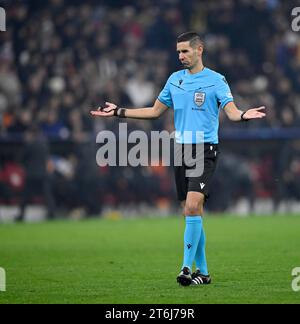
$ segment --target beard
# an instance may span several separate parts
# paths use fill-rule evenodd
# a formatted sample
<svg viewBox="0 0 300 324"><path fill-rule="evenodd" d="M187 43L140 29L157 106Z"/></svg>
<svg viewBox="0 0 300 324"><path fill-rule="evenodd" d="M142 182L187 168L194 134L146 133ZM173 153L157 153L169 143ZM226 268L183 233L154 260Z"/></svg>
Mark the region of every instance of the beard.
<svg viewBox="0 0 300 324"><path fill-rule="evenodd" d="M191 64L187 62L182 62L183 67L187 68L187 69L191 68Z"/></svg>
<svg viewBox="0 0 300 324"><path fill-rule="evenodd" d="M193 65L190 63L189 63L185 62L187 63L182 63L182 64L185 69L192 70L194 66L195 65Z"/></svg>

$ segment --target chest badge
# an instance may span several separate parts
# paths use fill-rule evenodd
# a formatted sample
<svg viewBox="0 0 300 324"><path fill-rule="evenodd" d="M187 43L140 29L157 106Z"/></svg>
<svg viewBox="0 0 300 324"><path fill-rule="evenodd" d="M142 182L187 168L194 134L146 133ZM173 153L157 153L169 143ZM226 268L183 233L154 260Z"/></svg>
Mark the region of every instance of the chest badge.
<svg viewBox="0 0 300 324"><path fill-rule="evenodd" d="M206 96L207 95L203 92L195 92L194 97L194 101L197 106L200 107L204 104Z"/></svg>

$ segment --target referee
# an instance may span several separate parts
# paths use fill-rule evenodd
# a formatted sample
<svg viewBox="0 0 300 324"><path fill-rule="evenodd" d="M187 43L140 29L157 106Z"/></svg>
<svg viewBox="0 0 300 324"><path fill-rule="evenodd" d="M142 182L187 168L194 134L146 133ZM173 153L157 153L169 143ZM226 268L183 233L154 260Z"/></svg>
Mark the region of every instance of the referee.
<svg viewBox="0 0 300 324"><path fill-rule="evenodd" d="M176 132L176 144L190 146L195 154L197 144L204 145L204 170L201 176L193 177L188 177L186 172L189 168L184 162L182 166L175 167L175 177L178 197L182 204L186 225L184 236L184 254L182 267L176 281L183 286L210 284L211 280L208 270L205 251L206 239L202 221L204 203L209 194L209 186L216 167L218 156L218 141L219 113L222 108L231 121L239 122L262 118L266 116L263 111L265 107L254 108L244 111L239 110L236 106L229 86L224 76L204 66L202 58L204 47L203 42L198 34L194 32L187 32L177 37L177 52L184 69L172 74L168 80L153 106L148 108L131 109L119 108L115 104L107 102L105 107L100 107L95 111L91 111L92 116L109 117L116 116L120 118L151 119L158 118L169 108L174 109L174 120ZM195 260L196 270L192 274L192 268ZM199 138L199 130L204 135ZM188 132L191 136L184 136Z"/></svg>

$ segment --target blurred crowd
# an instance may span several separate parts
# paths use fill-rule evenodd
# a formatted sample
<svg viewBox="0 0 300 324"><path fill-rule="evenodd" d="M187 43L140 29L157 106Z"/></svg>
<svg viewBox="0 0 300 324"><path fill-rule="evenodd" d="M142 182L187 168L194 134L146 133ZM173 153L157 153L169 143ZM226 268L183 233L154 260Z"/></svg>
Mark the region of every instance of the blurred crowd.
<svg viewBox="0 0 300 324"><path fill-rule="evenodd" d="M267 119L254 123L234 125L221 115L222 128L260 128L287 128L300 127L300 35L291 30L291 11L296 2L273 0L220 0L211 1L147 0L134 1L118 0L82 0L16 1L1 3L7 13L7 31L0 34L0 138L4 141L24 141L25 134L32 133L32 127L39 129L39 137L48 142L62 141L70 144L58 155L50 152L46 170L52 176L48 183L53 183L56 201L82 201L83 206L88 206L88 213L99 213L92 200L97 201L100 195L102 203L134 202L143 199L151 203L163 205L173 197L173 184L170 170L161 168L120 169L98 168L95 163L95 134L103 130L117 131L118 123L113 119L91 119L88 111L108 101L127 107L147 107L152 105L171 72L181 69L175 49L176 36L185 31L194 29L202 35L205 45L205 65L225 75L231 87L236 102L241 109L267 105ZM286 159L281 159L280 167L275 159L271 159L272 168L284 179L285 189L279 196L294 192L298 195L296 187L300 176L298 161L292 154L285 153ZM159 120L152 122L128 121L129 130L173 130L173 115L170 111ZM263 169L260 163L266 163L258 158L247 163L247 167L254 171L248 176L247 185L238 181L234 190L242 186L247 187L245 195L256 195L251 185L255 179L255 170ZM4 200L4 182L0 176L0 199ZM3 174L7 163L2 157L0 168ZM84 192L90 192L93 199L84 196ZM238 159L233 156L233 165L238 163ZM270 188L269 194L275 196Z"/></svg>

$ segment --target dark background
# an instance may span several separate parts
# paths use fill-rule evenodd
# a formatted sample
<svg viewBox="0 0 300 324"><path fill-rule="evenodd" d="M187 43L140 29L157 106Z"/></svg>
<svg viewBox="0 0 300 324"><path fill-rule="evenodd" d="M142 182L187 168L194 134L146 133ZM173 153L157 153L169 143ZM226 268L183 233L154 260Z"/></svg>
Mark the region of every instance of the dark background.
<svg viewBox="0 0 300 324"><path fill-rule="evenodd" d="M175 48L177 34L193 29L202 35L205 43L204 65L225 75L231 87L237 105L242 109L266 105L268 118L257 122L233 124L221 113L221 157L208 207L212 211L258 212L295 211L299 214L300 154L300 36L291 29L293 7L297 6L296 1L259 0L177 1L89 1L0 1L0 5L6 9L7 31L0 34L0 206L20 206L24 203L53 205L53 213L66 215L79 208L84 209L84 215L99 215L105 207L136 206L143 205L170 212L177 206L172 169L147 167L139 168L99 168L96 164L96 136L99 131L111 130L117 134L118 124L116 120L90 119L89 110L108 101L127 107L147 107L152 105L170 74L180 68ZM169 112L158 121L128 121L128 130L173 130L173 114Z"/></svg>

